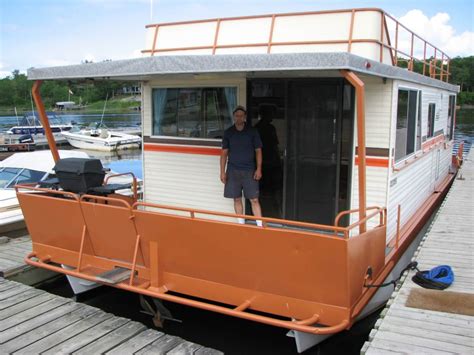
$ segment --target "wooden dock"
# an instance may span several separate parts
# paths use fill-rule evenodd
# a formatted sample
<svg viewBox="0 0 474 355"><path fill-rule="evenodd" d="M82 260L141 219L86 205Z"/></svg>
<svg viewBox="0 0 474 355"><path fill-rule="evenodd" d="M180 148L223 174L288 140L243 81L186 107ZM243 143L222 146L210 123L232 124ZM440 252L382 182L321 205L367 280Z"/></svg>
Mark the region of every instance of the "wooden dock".
<svg viewBox="0 0 474 355"><path fill-rule="evenodd" d="M20 282L27 285L33 285L38 284L48 279L55 277L57 274L48 270L36 268L26 264L24 261L24 257L32 251L32 244L29 236L25 236L16 238L0 237L0 277Z"/></svg>
<svg viewBox="0 0 474 355"><path fill-rule="evenodd" d="M474 354L474 316L450 312L430 310L424 305L420 305L423 309L406 306L406 302L413 290L424 290L411 280L416 271L411 271L404 276L402 284L397 287L366 342L361 350L361 354L392 354L397 353L420 354L437 354L441 353ZM455 282L444 291L452 292L462 297L474 295L474 153L472 149L462 168L428 231L424 237L414 257L420 270L427 270L439 265L450 265L455 275ZM472 309L474 304L465 304Z"/></svg>
<svg viewBox="0 0 474 355"><path fill-rule="evenodd" d="M0 354L58 354L133 354L185 354L218 355L222 352L189 342L175 336L171 336L155 330L146 328L143 324L110 314L88 305L75 302L70 299L53 295L20 283L0 278Z"/></svg>

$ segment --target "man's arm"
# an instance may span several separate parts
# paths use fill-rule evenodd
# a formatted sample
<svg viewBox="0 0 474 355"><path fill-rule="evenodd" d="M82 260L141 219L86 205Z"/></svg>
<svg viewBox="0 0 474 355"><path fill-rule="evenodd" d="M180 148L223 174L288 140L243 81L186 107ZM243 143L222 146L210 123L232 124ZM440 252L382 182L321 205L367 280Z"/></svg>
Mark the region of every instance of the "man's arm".
<svg viewBox="0 0 474 355"><path fill-rule="evenodd" d="M220 162L220 178L221 182L225 184L227 179L226 170L225 170L228 157L228 149L222 149L221 153Z"/></svg>
<svg viewBox="0 0 474 355"><path fill-rule="evenodd" d="M255 148L256 160L256 166L257 164L256 170L254 174L254 179L256 180L260 180L262 176L262 150L261 148L257 148L256 150Z"/></svg>

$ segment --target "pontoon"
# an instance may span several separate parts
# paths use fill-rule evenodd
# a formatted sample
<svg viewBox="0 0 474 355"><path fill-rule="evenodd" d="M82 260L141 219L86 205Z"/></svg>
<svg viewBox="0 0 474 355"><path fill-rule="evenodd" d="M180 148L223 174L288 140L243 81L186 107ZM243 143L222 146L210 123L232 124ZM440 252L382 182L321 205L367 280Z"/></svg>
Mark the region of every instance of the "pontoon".
<svg viewBox="0 0 474 355"><path fill-rule="evenodd" d="M36 188L36 194L25 193L33 188L17 186L18 196L33 243L33 252L26 259L29 264L161 299L292 330L299 352L340 331L350 328L357 320L381 306L394 289L374 286L395 279L408 263L416 243L415 237L446 192L455 173L452 155L456 95L460 88L449 83L449 57L380 9L358 9L227 18L149 25L145 58L29 70L28 79L35 80L33 94L45 125L47 121L39 92L42 80L126 80L142 82L142 119L144 186L144 201ZM219 161L222 131L232 123L231 111L238 104L247 105L249 124L257 124L259 112L269 111L278 140L264 159L261 196L263 228L256 225L248 207L246 216L235 216L232 202L223 197L223 186L219 179ZM72 265L72 270L62 270L58 264ZM237 217L247 219L247 224L237 224ZM51 151L59 159L52 140Z"/></svg>

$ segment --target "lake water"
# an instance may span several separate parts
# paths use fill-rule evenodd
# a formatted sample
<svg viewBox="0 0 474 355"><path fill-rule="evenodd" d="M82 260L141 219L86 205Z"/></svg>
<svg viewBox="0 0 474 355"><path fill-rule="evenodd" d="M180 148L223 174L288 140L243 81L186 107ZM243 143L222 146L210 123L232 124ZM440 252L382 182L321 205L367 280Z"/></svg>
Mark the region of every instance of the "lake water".
<svg viewBox="0 0 474 355"><path fill-rule="evenodd" d="M105 166L118 173L130 172L134 173L137 178L143 179L141 150L128 150L126 151L114 152L106 153L94 151L85 151L91 157L100 159ZM140 127L141 123L141 117L140 113L122 113L118 114L104 114L103 121L108 128ZM61 118L64 123L74 123L80 126L87 126L92 123L96 122L100 122L102 118L102 114L86 114L69 113L56 115ZM18 118L15 116L2 116L0 119L0 133L6 131L13 126L18 125Z"/></svg>
<svg viewBox="0 0 474 355"><path fill-rule="evenodd" d="M141 122L141 117L140 113L121 113L117 114L104 114L103 121L109 128L115 128L135 126L140 126ZM82 126L85 126L95 122L101 122L102 114L89 114L67 113L64 114L56 113L56 116L60 118L65 123L75 123ZM20 114L18 117L14 116L0 116L0 132L6 131L13 126L18 124L18 119L23 118Z"/></svg>

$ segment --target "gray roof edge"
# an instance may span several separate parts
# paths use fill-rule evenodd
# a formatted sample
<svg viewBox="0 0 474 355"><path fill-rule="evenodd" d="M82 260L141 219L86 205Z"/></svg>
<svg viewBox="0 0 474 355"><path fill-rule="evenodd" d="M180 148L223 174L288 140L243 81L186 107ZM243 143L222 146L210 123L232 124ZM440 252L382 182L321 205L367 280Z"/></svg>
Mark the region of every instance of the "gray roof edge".
<svg viewBox="0 0 474 355"><path fill-rule="evenodd" d="M331 53L297 53L251 54L162 56L148 57L56 67L40 68L28 68L27 75L29 80L69 80L94 79L110 79L117 78L141 81L150 76L176 74L237 73L270 71L292 71L333 70L346 69L365 74L418 83L459 93L459 86L454 85L400 68L385 64L345 52L335 52Z"/></svg>

